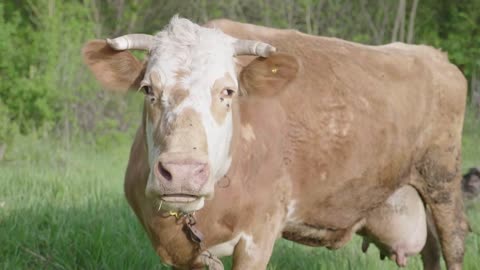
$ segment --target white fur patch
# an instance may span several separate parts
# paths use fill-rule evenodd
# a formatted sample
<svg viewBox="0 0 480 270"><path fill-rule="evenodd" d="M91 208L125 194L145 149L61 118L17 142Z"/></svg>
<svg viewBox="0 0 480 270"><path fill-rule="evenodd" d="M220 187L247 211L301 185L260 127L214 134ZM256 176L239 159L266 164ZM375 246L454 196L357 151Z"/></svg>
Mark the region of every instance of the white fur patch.
<svg viewBox="0 0 480 270"><path fill-rule="evenodd" d="M245 124L247 125L242 125L241 131L242 137L243 138L248 142L249 142L256 139L256 137L251 125L249 124Z"/></svg>
<svg viewBox="0 0 480 270"><path fill-rule="evenodd" d="M235 247L240 239L241 235L239 234L234 238L228 241L214 246L209 248L208 250L214 255L218 257L232 256Z"/></svg>
<svg viewBox="0 0 480 270"><path fill-rule="evenodd" d="M234 250L239 241L242 240L245 242L245 246L246 252L249 256L253 256L256 252L257 251L257 247L253 240L253 238L251 235L244 233L246 232L241 232L236 236L232 239L228 241L214 246L209 248L208 250L214 255L218 257L222 257L229 256L233 255Z"/></svg>
<svg viewBox="0 0 480 270"><path fill-rule="evenodd" d="M246 252L249 256L253 256L256 252L257 247L254 242L252 236L244 233L242 233L241 236L242 240L245 241L245 246Z"/></svg>
<svg viewBox="0 0 480 270"><path fill-rule="evenodd" d="M288 221L292 222L297 220L295 218L294 216L296 201L297 200L291 200L288 205L287 208L287 214L286 219L287 223Z"/></svg>

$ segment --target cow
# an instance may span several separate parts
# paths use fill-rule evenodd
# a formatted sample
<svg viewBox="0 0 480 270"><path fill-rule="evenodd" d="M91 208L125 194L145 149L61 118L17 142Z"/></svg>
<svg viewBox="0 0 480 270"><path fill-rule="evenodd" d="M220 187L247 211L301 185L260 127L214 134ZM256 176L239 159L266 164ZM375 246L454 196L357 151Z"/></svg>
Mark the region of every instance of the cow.
<svg viewBox="0 0 480 270"><path fill-rule="evenodd" d="M342 247L357 233L372 241L395 260L397 255L408 256L422 248L425 269L439 269L438 244L442 249L448 270L462 270L465 238L468 232L468 223L464 213L460 182L461 134L465 107L467 82L461 72L449 62L445 54L427 46L396 43L379 46L363 45L339 39L307 35L297 31L276 29L219 19L201 26L176 15L157 35L130 34L112 39L89 41L83 48L83 60L104 88L119 91L133 90L143 92L145 97L141 122L132 145L124 185L126 198L149 237L154 249L164 262L178 269L224 269L217 257L233 255L233 269L266 269L275 241L280 237L304 244L334 249ZM384 222L398 229L411 220L424 229L427 223L434 224L404 243L416 243L406 252L392 246L410 230L377 230L375 222ZM129 50L146 50L149 56L143 62L134 57ZM394 201L405 207L406 212L390 211ZM433 217L428 219L424 209L417 207L420 201ZM397 263L404 264L403 256Z"/></svg>

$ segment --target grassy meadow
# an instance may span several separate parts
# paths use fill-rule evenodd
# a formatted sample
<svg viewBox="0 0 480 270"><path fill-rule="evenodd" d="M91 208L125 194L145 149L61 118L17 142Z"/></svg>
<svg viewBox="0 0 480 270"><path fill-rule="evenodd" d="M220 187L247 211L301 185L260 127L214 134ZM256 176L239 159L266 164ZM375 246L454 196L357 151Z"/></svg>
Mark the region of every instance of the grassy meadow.
<svg viewBox="0 0 480 270"><path fill-rule="evenodd" d="M67 143L46 138L29 136L17 138L5 159L0 162L0 269L169 269L160 263L141 227L123 197L123 177L129 150L129 143L121 143L117 146L101 147L84 144ZM277 243L269 269L397 269L396 265L388 260L380 261L377 249L372 245L366 255L361 252L361 241L357 236L348 246L334 252L323 248L310 248L282 240ZM463 169L480 164L480 123L469 114L466 121L464 141L464 158ZM468 237L465 261L465 269L480 269L480 261L477 257L480 253L480 204L470 206L468 213L474 232ZM421 269L421 262L419 256L410 260L408 269ZM226 269L231 267L231 262L228 258L224 260Z"/></svg>

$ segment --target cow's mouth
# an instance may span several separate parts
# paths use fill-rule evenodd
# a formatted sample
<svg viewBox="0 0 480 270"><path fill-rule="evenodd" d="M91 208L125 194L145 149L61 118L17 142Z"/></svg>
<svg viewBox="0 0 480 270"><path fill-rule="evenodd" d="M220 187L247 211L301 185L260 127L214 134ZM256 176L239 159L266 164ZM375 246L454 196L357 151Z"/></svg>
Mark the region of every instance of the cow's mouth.
<svg viewBox="0 0 480 270"><path fill-rule="evenodd" d="M180 211L186 213L192 212L196 211L200 209L204 206L205 198L204 196L187 194L167 194L163 195L159 198L158 205L158 212L160 209L168 211Z"/></svg>
<svg viewBox="0 0 480 270"><path fill-rule="evenodd" d="M191 203L199 199L201 197L197 195L185 194L166 194L168 195L163 195L161 198L161 200L167 203Z"/></svg>

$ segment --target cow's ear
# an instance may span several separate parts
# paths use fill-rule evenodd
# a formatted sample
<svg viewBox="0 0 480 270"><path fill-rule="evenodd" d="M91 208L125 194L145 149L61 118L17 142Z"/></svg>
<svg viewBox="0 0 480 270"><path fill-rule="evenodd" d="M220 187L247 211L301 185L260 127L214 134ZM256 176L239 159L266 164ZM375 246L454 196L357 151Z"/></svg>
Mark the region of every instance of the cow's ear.
<svg viewBox="0 0 480 270"><path fill-rule="evenodd" d="M118 51L114 50L103 40L93 40L86 43L82 49L82 53L85 64L88 66L96 78L105 89L116 91L125 92L130 89L134 89L136 90L140 87L140 83L143 78L145 71L145 64L141 62L128 51Z"/></svg>
<svg viewBox="0 0 480 270"><path fill-rule="evenodd" d="M281 92L297 75L299 68L298 60L294 56L284 53L276 53L267 58L259 57L250 62L242 71L240 75L240 87L250 95L262 96L266 97L275 95Z"/></svg>

